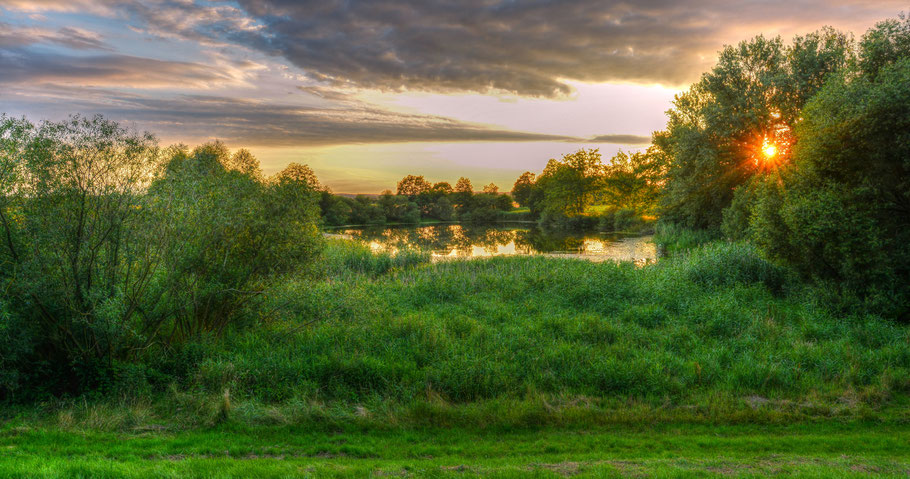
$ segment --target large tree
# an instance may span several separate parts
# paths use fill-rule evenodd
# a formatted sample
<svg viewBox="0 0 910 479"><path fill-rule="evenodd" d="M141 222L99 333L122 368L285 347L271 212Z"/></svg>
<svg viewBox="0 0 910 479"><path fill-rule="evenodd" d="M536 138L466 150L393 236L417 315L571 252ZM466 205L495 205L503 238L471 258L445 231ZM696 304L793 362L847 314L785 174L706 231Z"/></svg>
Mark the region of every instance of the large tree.
<svg viewBox="0 0 910 479"><path fill-rule="evenodd" d="M800 141L794 152L793 163L762 183L755 195L757 204L751 219L752 238L771 256L788 263L807 276L838 285L840 296L862 296L879 311L906 318L910 315L910 213L910 22L902 17L902 23L887 21L879 24L864 37L861 45L857 70L832 79L802 110L803 121L795 128Z"/></svg>
<svg viewBox="0 0 910 479"><path fill-rule="evenodd" d="M760 36L723 49L716 66L687 91L677 96L670 112L666 131L657 133L653 139L668 159L666 187L661 202L665 220L696 228L717 228L721 222L723 209L730 205L735 189L744 184L754 175L765 172L788 160L795 139L791 131L799 121L801 108L832 74L842 71L850 61L851 39L846 35L831 29L824 29L808 35L795 37L788 46L779 38L770 39Z"/></svg>

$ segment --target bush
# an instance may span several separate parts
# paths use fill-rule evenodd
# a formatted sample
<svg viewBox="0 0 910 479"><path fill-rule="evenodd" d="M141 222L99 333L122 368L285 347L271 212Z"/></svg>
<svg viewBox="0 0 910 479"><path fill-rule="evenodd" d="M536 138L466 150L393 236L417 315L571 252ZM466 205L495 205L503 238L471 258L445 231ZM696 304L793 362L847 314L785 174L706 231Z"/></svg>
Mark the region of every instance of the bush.
<svg viewBox="0 0 910 479"><path fill-rule="evenodd" d="M429 253L406 248L393 253L385 251L374 251L367 245L356 241L340 240L328 241L322 259L325 277L343 277L353 274L358 274L375 277L385 274L394 269L402 269L429 262Z"/></svg>
<svg viewBox="0 0 910 479"><path fill-rule="evenodd" d="M738 284L762 284L772 292L781 293L788 281L787 270L768 261L761 256L757 247L747 243L713 243L692 250L673 263L671 267L679 268L686 280L706 287L728 287Z"/></svg>
<svg viewBox="0 0 910 479"><path fill-rule="evenodd" d="M1 117L0 122L0 276L0 287L5 293L0 316L0 396L12 395L17 382L29 383L30 390L60 393L115 387L121 377L134 386L139 372L130 365L154 349L165 347L206 334L218 335L248 317L249 307L261 297L273 275L301 267L315 257L321 240L316 229L317 212L310 171L295 166L271 181L262 180L256 161L245 150L232 155L218 142L189 151L181 146L162 152L151 135L132 133L100 117L74 117L62 123L46 122L36 127L25 121Z"/></svg>

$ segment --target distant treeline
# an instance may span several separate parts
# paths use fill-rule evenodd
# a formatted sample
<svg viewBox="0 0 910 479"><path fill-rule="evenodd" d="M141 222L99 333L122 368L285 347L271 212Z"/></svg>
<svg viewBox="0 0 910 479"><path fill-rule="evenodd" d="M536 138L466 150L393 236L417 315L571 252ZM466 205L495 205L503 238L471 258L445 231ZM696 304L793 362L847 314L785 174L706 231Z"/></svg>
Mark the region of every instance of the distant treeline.
<svg viewBox="0 0 910 479"><path fill-rule="evenodd" d="M467 223L489 223L506 220L538 221L542 226L564 229L597 228L604 230L619 230L642 224L643 219L654 219L662 176L661 164L654 149L630 154L620 152L605 164L598 150L582 150L550 160L541 175L525 172L516 181L510 193L501 193L495 184L487 184L479 194L468 178L460 177L454 187L448 182L429 183L423 176L407 175L397 185L397 191L386 190L379 197L359 195L353 198L333 194L326 188L321 191L320 207L324 224L331 226L352 225L382 225L392 223L418 223L424 221L457 221ZM514 212L516 203L527 210Z"/></svg>
<svg viewBox="0 0 910 479"><path fill-rule="evenodd" d="M603 230L622 230L641 224L655 215L658 195L662 181L662 165L654 149L630 154L621 151L605 164L598 150L582 150L566 155L559 160L551 159L540 175L529 172L523 173L514 184L512 192L514 198L520 205L529 207L531 217L537 219L544 226L563 228L590 228L595 226Z"/></svg>
<svg viewBox="0 0 910 479"><path fill-rule="evenodd" d="M454 188L447 182L429 183L423 176L407 175L398 184L396 193L386 189L378 198L360 194L354 198L332 194L327 188L322 191L319 203L324 223L331 226L350 225L382 225L390 223L418 223L422 221L457 221L469 223L489 223L504 220L504 213L513 209L513 201L508 194L498 192L498 187L492 183L484 187L482 193L476 193L470 180L463 177L457 181Z"/></svg>

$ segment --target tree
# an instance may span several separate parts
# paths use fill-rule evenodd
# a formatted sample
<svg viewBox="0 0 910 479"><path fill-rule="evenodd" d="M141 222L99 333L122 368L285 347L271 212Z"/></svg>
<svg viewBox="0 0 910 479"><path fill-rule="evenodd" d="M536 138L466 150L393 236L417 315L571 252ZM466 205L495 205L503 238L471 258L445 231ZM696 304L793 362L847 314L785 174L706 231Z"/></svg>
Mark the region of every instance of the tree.
<svg viewBox="0 0 910 479"><path fill-rule="evenodd" d="M462 210L470 207L473 195L473 186L470 180L464 177L460 177L455 186L454 203L457 209Z"/></svg>
<svg viewBox="0 0 910 479"><path fill-rule="evenodd" d="M130 356L150 342L147 327L160 320L148 301L155 291L155 263L143 255L160 249L167 239L142 193L159 167L159 150L152 135L130 132L100 117L87 118L76 116L59 123L46 122L36 128L26 122L2 118L0 129L0 224L2 243L0 276L7 308L17 317L35 325L31 339L42 359L32 358L32 365L47 364L50 369L67 370L71 365L86 366L86 372L109 360ZM63 388L86 378L60 377Z"/></svg>
<svg viewBox="0 0 910 479"><path fill-rule="evenodd" d="M652 214L656 208L662 180L661 158L657 149L653 147L644 152L635 152L630 154L620 151L611 160L610 164L606 168L603 181L604 187L602 196L605 203L619 209L628 209L641 214Z"/></svg>
<svg viewBox="0 0 910 479"><path fill-rule="evenodd" d="M805 276L821 282L831 282L839 288L838 298L860 297L867 309L910 320L910 227L910 126L910 53L894 63L859 61L859 75L845 75L829 82L803 109L803 121L796 127L799 140L792 165L783 169L778 177L767 177L756 194L757 199L750 226L752 237L769 256L793 266ZM893 24L886 23L867 34L877 42L903 32L893 30ZM871 65L878 65L880 70L870 71Z"/></svg>
<svg viewBox="0 0 910 479"><path fill-rule="evenodd" d="M321 215L325 224L329 225L338 226L349 224L354 211L355 201L345 197L332 194L329 190L323 189L320 193L320 199L319 204Z"/></svg>
<svg viewBox="0 0 910 479"><path fill-rule="evenodd" d="M484 186L483 188L483 192L486 193L497 194L499 190L498 186L491 182L490 184Z"/></svg>
<svg viewBox="0 0 910 479"><path fill-rule="evenodd" d="M686 92L677 96L670 112L666 131L655 134L654 143L666 160L666 186L661 197L663 220L694 228L716 228L720 226L723 210L732 202L734 189L744 184L754 175L772 173L777 166L788 162L795 139L791 132L799 121L801 108L832 74L842 71L848 63L851 43L849 37L830 28L797 38L786 48L780 38L768 39L761 36L723 49L716 66ZM770 144L777 149L770 162L763 152Z"/></svg>
<svg viewBox="0 0 910 479"><path fill-rule="evenodd" d="M551 159L538 179L536 184L540 187L543 193L544 213L561 217L571 217L581 215L593 199L594 195L602 186L602 182L605 171L599 150L595 149L581 149L574 153L565 155L559 160Z"/></svg>
<svg viewBox="0 0 910 479"><path fill-rule="evenodd" d="M225 167L230 170L238 171L253 178L262 179L262 174L258 160L246 149L240 149L231 156L225 159ZM315 175L312 176L315 180Z"/></svg>
<svg viewBox="0 0 910 479"><path fill-rule="evenodd" d="M317 177L311 168L307 165L303 165L291 162L287 167L277 174L273 180L279 183L289 184L304 185L308 188L315 191L321 189L320 183Z"/></svg>
<svg viewBox="0 0 910 479"><path fill-rule="evenodd" d="M869 79L874 79L882 69L910 56L910 17L902 14L896 19L889 19L878 23L863 36L860 43L860 53L857 62L859 73Z"/></svg>
<svg viewBox="0 0 910 479"><path fill-rule="evenodd" d="M524 172L515 182L512 189L512 196L518 204L524 207L530 206L530 200L533 188L535 187L536 175L531 172Z"/></svg>
<svg viewBox="0 0 910 479"><path fill-rule="evenodd" d="M444 221L451 221L454 217L454 208L450 200L446 196L442 196L430 205L428 216Z"/></svg>
<svg viewBox="0 0 910 479"><path fill-rule="evenodd" d="M468 178L460 177L456 184L455 188L455 192L460 193L473 193L473 187L471 182Z"/></svg>
<svg viewBox="0 0 910 479"><path fill-rule="evenodd" d="M448 195L453 193L454 191L453 187L447 182L437 182L432 186L431 190L438 195Z"/></svg>
<svg viewBox="0 0 910 479"><path fill-rule="evenodd" d="M37 128L27 122L0 118L0 285L5 293L0 301L0 318L23 322L14 349L1 339L0 398L19 386L4 381L10 366L25 373L16 381L38 381L54 392L78 392L109 380L117 368L162 348L205 335L217 335L250 319L247 307L262 297L273 275L301 267L318 253L316 194L307 178L287 173L268 183L257 176L254 157L245 153L232 155L220 141L189 150L184 145L161 150L151 135L131 132L101 117L86 118L75 116L61 123L45 122Z"/></svg>
<svg viewBox="0 0 910 479"><path fill-rule="evenodd" d="M430 190L431 186L429 182L427 182L423 176L407 175L397 184L397 194L415 198L422 193Z"/></svg>

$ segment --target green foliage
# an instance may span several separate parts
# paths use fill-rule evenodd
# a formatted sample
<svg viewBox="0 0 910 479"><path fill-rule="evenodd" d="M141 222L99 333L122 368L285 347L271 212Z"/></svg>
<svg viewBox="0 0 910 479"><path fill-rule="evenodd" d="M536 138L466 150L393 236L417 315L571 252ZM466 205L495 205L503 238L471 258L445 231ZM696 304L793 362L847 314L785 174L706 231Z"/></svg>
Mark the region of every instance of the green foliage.
<svg viewBox="0 0 910 479"><path fill-rule="evenodd" d="M212 143L197 148L190 153L179 149L173 152L165 168L166 174L150 186L149 195L151 203L167 206L161 210L166 227L162 233L179 252L167 252L161 260L167 273L162 279L173 309L166 314L175 317L173 337L179 341L209 332L219 334L232 323L242 319L249 303L264 293L269 277L296 269L314 259L319 247L319 236L316 229L318 184L311 170L303 165L291 164L268 183L258 180L257 176L227 169L229 154L221 143Z"/></svg>
<svg viewBox="0 0 910 479"><path fill-rule="evenodd" d="M475 194L470 190L471 186L470 180L461 178L454 189L447 182L439 182L432 186L421 176L408 175L399 182L397 194L393 194L391 190L387 190L375 200L363 194L354 199L333 195L328 190L322 190L320 204L321 215L324 224L331 226L356 225L380 225L388 223L416 224L425 221L458 221L466 223L492 223L502 220L505 213L513 209L512 199L509 195L497 193L487 186L484 193Z"/></svg>
<svg viewBox="0 0 910 479"><path fill-rule="evenodd" d="M425 180L423 176L407 175L397 184L397 194L410 197L412 199L416 198L419 195L431 189L431 184Z"/></svg>
<svg viewBox="0 0 910 479"><path fill-rule="evenodd" d="M600 189L605 167L602 162L601 155L597 149L587 150L582 149L572 154L565 155L559 160L551 159L548 163L543 172L537 179L536 184L543 192L543 213L551 216L572 217L581 215L587 206L593 202L595 193Z"/></svg>
<svg viewBox="0 0 910 479"><path fill-rule="evenodd" d="M793 127L798 124L802 107L831 75L843 71L849 61L852 43L847 36L831 29L825 29L795 39L786 47L780 38L768 39L761 36L724 49L720 54L717 65L686 92L677 96L669 115L666 131L655 134L655 143L666 163L666 185L661 198L662 218L684 227L700 229L718 229L722 221L722 211L732 203L734 190L752 177L769 169L761 153L766 141L777 146L775 164L788 161Z"/></svg>
<svg viewBox="0 0 910 479"><path fill-rule="evenodd" d="M721 230L730 239L752 238L770 258L794 267L804 276L839 291L840 304L867 307L894 317L909 317L910 267L906 245L910 190L907 137L910 72L910 19L903 15L880 23L864 35L858 46L848 37L829 28L795 38L790 45L760 37L723 50L717 65L687 92L677 97L665 132L655 134L655 142L667 163L666 187L662 195L662 221L687 228ZM776 154L762 155L765 144L777 147Z"/></svg>
<svg viewBox="0 0 910 479"><path fill-rule="evenodd" d="M609 208L598 215L598 229L602 231L617 232L624 232L641 231L649 224L643 220L636 210L627 208Z"/></svg>
<svg viewBox="0 0 910 479"><path fill-rule="evenodd" d="M319 205L324 223L330 225L343 225L350 224L353 218L363 214L359 207L360 205L354 200L335 195L326 189L320 192L320 200Z"/></svg>
<svg viewBox="0 0 910 479"><path fill-rule="evenodd" d="M716 230L696 230L680 227L673 223L661 221L657 224L654 241L663 252L671 256L681 253L718 240L721 234Z"/></svg>
<svg viewBox="0 0 910 479"><path fill-rule="evenodd" d="M514 199L520 206L525 207L530 206L533 192L536 181L536 175L531 172L525 172L517 179L513 186L511 194Z"/></svg>
<svg viewBox="0 0 910 479"><path fill-rule="evenodd" d="M859 45L860 49L857 60L857 68L860 74L870 79L874 79L883 68L910 57L910 18L903 13L896 19L889 19L878 23L863 36Z"/></svg>
<svg viewBox="0 0 910 479"><path fill-rule="evenodd" d="M403 249L394 253L373 251L368 245L351 241L330 241L324 251L320 265L324 270L322 274L327 278L342 278L352 275L366 275L370 277L378 277L396 269L404 269L428 262L429 258L427 253L409 249Z"/></svg>
<svg viewBox="0 0 910 479"><path fill-rule="evenodd" d="M733 198L730 206L723 210L722 217L721 231L726 238L737 241L747 239L750 234L750 224L753 212L758 196L758 190L762 187L760 179L757 178L738 187L734 191Z"/></svg>
<svg viewBox="0 0 910 479"><path fill-rule="evenodd" d="M262 294L271 277L307 263L319 249L312 171L294 165L271 182L263 181L253 157L242 150L231 156L221 143L207 144L190 152L183 146L161 152L152 136L132 133L100 117L74 117L61 123L46 122L37 127L20 120L0 118L0 264L0 287L5 292L0 313L2 321L0 397L18 394L16 389L31 388L29 393L58 393L107 388L115 377L127 377L137 372L132 364L148 354L204 334L221 334L228 326L242 320L250 303Z"/></svg>
<svg viewBox="0 0 910 479"><path fill-rule="evenodd" d="M713 287L731 287L738 283L748 284L755 283L763 284L770 291L778 293L782 292L790 279L786 270L763 259L755 246L745 243L715 243L691 250L672 263L673 267L679 268L688 280L701 285Z"/></svg>
<svg viewBox="0 0 910 479"><path fill-rule="evenodd" d="M141 193L158 166L158 150L151 136L134 134L100 118L75 117L63 123L45 123L36 128L16 121L4 122L3 181L0 197L0 233L4 238L0 262L6 265L0 272L0 281L7 296L7 307L14 316L35 323L37 338L32 340L44 361L64 370L71 365L95 365L115 358L130 357L151 341L143 328L159 318L147 319L137 311L155 291L155 277L142 255L145 251L160 247L162 241L156 230L155 214ZM94 381L90 374L58 378L64 388L75 382Z"/></svg>
<svg viewBox="0 0 910 479"><path fill-rule="evenodd" d="M613 157L608 165L603 164L598 150L580 150L559 160L551 160L539 177L530 172L523 173L513 185L513 196L520 205L528 207L531 216L539 219L541 225L553 229L590 229L596 226L604 230L615 231L631 229L645 224L644 216L649 216L654 213L657 197L662 180L662 162L660 151L650 147L649 151L630 154L622 152Z"/></svg>
<svg viewBox="0 0 910 479"><path fill-rule="evenodd" d="M601 194L603 203L622 211L631 211L635 214L642 215L651 215L655 213L663 175L661 154L659 150L653 147L644 152L635 152L630 154L620 151L611 160L604 175L604 188Z"/></svg>
<svg viewBox="0 0 910 479"><path fill-rule="evenodd" d="M829 83L804 109L804 121L798 128L800 140L792 166L783 172L779 181L769 180L758 205L753 225L755 241L774 257L795 267L807 276L824 281L833 281L843 289L843 295L865 297L877 310L906 318L910 312L910 253L906 247L910 238L910 135L910 57L891 65L887 65L870 77L843 78Z"/></svg>

